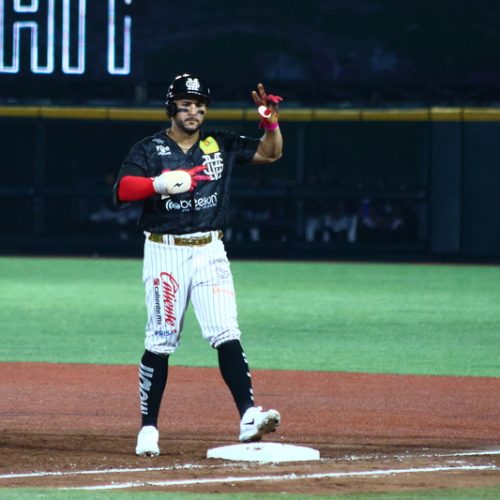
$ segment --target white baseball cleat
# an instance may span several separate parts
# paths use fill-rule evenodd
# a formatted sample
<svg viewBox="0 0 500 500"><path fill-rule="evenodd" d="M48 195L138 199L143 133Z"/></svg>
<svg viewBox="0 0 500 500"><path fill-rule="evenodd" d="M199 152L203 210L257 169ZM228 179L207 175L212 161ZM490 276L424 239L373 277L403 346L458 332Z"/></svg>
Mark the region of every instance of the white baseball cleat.
<svg viewBox="0 0 500 500"><path fill-rule="evenodd" d="M157 429L153 426L143 426L140 431L137 439L136 454L142 456L157 456L160 454L159 445L159 433Z"/></svg>
<svg viewBox="0 0 500 500"><path fill-rule="evenodd" d="M274 432L280 423L280 413L273 409L264 412L261 406L258 407L250 407L244 414L240 423L240 431L239 440L243 442L251 442L260 441L263 435L270 432Z"/></svg>

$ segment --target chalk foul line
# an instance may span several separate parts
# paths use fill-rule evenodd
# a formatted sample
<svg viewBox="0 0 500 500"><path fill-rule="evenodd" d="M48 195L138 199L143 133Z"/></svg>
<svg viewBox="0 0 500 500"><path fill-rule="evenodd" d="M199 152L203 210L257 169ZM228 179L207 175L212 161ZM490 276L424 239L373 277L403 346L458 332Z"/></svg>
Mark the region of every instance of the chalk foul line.
<svg viewBox="0 0 500 500"><path fill-rule="evenodd" d="M66 490L99 490L122 489L155 486L161 487L178 486L199 485L204 484L227 483L255 482L268 481L285 481L315 479L334 478L371 477L390 476L402 474L429 473L456 471L483 471L487 470L500 471L500 467L492 465L463 465L461 466L446 466L380 470L341 472L298 474L270 475L252 476L231 476L215 478L184 479L176 480L114 483L105 485L100 485L59 488Z"/></svg>
<svg viewBox="0 0 500 500"><path fill-rule="evenodd" d="M350 461L354 461L371 460L375 458L390 458L401 459L424 458L441 458L464 457L487 456L493 456L500 455L500 450L482 450L480 451L465 451L445 453L420 453L416 454L412 453L397 454L393 455L383 454L385 455L377 454L355 455L343 457Z"/></svg>
<svg viewBox="0 0 500 500"><path fill-rule="evenodd" d="M225 468L224 465L181 464L172 466L160 467L130 468L95 469L87 470L51 471L46 471L19 473L14 473L0 474L0 479L17 479L22 478L75 476L80 475L100 475L126 473L141 472L168 471L187 469ZM448 453L434 453L402 454L393 456L395 458L405 459L414 458L433 458L456 457L491 456L500 455L500 450L480 450L476 451L463 451ZM371 454L370 455L348 456L343 458L351 461L372 459L380 456ZM238 463L232 462L231 467L238 467Z"/></svg>
<svg viewBox="0 0 500 500"><path fill-rule="evenodd" d="M0 479L36 478L37 477L56 477L86 475L99 475L140 472L146 472L202 469L208 469L224 468L228 465L181 464L172 466L160 467L126 468L97 469L85 470L55 471L44 471L20 473L14 473L0 474ZM433 458L454 457L491 456L500 455L500 450L480 450L476 451L464 451L448 453L433 453L411 454L397 455L394 457L403 459L414 458ZM347 456L343 458L351 461L373 459L376 455L367 455L363 456ZM229 464L234 468L246 464L234 463ZM134 486L137 483L129 483ZM133 486L124 486L128 488ZM139 486L143 485L140 482Z"/></svg>
<svg viewBox="0 0 500 500"><path fill-rule="evenodd" d="M131 468L123 468L101 469L65 471L43 471L27 473L12 473L0 475L0 479L24 478L35 477L47 477L54 476L58 477L67 476L82 475L126 473L160 471L169 471L187 469L204 469L208 467L196 464L184 464L182 465L163 467Z"/></svg>

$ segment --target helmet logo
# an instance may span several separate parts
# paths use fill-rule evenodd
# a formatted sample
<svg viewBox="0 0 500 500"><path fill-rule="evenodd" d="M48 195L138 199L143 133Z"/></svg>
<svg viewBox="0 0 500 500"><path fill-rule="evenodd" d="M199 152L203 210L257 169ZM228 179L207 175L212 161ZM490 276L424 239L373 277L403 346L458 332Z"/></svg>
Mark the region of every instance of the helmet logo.
<svg viewBox="0 0 500 500"><path fill-rule="evenodd" d="M199 78L187 78L186 82L186 86L187 90L192 91L198 91L200 87L200 83L198 79Z"/></svg>

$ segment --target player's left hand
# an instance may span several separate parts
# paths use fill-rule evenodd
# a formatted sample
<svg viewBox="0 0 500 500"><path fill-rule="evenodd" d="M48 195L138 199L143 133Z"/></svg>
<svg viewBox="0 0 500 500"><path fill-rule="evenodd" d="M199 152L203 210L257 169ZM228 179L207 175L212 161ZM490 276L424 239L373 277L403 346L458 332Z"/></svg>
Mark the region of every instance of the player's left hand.
<svg viewBox="0 0 500 500"><path fill-rule="evenodd" d="M262 119L260 126L262 128L267 128L266 124L270 125L277 124L278 120L278 113L279 103L283 101L282 97L277 95L267 94L263 84L259 83L257 86L258 91L252 91L252 97L258 109L258 111Z"/></svg>
<svg viewBox="0 0 500 500"><path fill-rule="evenodd" d="M199 181L211 180L210 176L199 174L206 168L205 164L188 169L178 169L176 170L164 169L160 175L153 178L153 187L156 192L164 196L168 196L174 194L181 194L189 191L193 191L197 185Z"/></svg>

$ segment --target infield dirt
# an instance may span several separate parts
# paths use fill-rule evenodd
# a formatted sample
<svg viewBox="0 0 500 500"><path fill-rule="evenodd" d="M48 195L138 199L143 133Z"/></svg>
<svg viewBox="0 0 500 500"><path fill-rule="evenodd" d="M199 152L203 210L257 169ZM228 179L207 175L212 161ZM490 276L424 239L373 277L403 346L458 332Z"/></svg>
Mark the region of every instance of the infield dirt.
<svg viewBox="0 0 500 500"><path fill-rule="evenodd" d="M280 492L320 494L414 490L444 488L500 487L500 378L381 375L346 373L253 370L253 381L257 404L280 409L283 424L274 435L266 436L264 440L309 446L321 450L320 462L271 464L228 462L206 458L207 449L237 442L239 419L229 394L217 370L208 368L171 367L159 425L161 455L155 459L134 456L135 439L139 426L137 368L133 366L68 364L0 363L0 409L1 421L0 450L0 487L66 487L124 485L142 490L213 492ZM410 472L383 475L376 471L403 470ZM321 477L301 477L309 474L325 474ZM176 480L177 484L157 484ZM274 480L262 478L272 475Z"/></svg>

